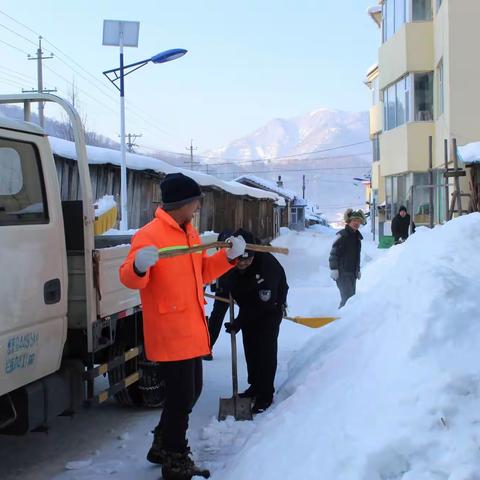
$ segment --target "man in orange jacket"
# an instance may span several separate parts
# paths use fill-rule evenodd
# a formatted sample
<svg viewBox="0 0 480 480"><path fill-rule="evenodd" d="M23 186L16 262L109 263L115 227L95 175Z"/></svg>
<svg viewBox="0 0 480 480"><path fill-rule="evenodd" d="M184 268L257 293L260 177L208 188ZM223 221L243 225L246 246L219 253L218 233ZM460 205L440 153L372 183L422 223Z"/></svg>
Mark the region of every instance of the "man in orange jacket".
<svg viewBox="0 0 480 480"><path fill-rule="evenodd" d="M211 282L233 267L235 259L245 252L245 241L241 236L228 239L231 244L229 250L222 249L209 258L205 252L184 255L172 258L158 259L158 251L193 246L201 243L197 232L191 223L195 213L200 207L202 195L199 185L192 179L180 173L167 175L161 185L162 199L162 208L157 209L154 219L138 231L133 238L130 251L120 270L120 279L127 288L140 290L143 312L145 352L149 361L160 362L160 367L165 384L165 404L160 421L154 431L154 440L147 457L150 462L161 464L163 479L188 480L203 473L194 464L189 455L190 451L186 437L189 415L200 394L202 387L202 357L210 353L210 342L204 308L203 286Z"/></svg>

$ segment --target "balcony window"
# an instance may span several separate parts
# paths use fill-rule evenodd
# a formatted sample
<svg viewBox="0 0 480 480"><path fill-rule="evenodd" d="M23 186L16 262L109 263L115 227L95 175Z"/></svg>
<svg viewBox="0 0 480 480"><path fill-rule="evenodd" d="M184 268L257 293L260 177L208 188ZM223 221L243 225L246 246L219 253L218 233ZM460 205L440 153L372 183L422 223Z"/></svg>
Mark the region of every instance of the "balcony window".
<svg viewBox="0 0 480 480"><path fill-rule="evenodd" d="M427 72L425 73L420 73L414 74L414 101L415 121L433 121L433 72Z"/></svg>
<svg viewBox="0 0 480 480"><path fill-rule="evenodd" d="M373 136L372 141L372 143L373 161L380 161L380 148L379 135L378 133Z"/></svg>
<svg viewBox="0 0 480 480"><path fill-rule="evenodd" d="M382 34L383 42L388 41L395 33L399 31L404 24L408 22L431 21L432 19L432 11L431 0L385 0L383 4L382 17Z"/></svg>
<svg viewBox="0 0 480 480"><path fill-rule="evenodd" d="M409 74L388 87L383 91L384 103L384 118L385 130L390 130L399 126L407 122L418 121L433 121L433 89L432 91L433 72Z"/></svg>

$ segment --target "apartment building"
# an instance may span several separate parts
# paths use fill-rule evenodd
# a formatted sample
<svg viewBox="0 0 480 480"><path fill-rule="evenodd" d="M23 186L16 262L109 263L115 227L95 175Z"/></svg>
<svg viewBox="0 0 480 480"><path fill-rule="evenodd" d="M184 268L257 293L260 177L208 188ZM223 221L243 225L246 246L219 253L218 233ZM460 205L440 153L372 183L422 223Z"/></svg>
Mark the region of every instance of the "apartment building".
<svg viewBox="0 0 480 480"><path fill-rule="evenodd" d="M381 43L378 56L378 64L368 70L366 82L372 92L372 107L370 111L370 135L373 143L372 192L380 209L380 221L388 223L401 205L408 205L417 224L428 224L430 217L430 205L433 204L434 223L444 222L452 189L446 194L444 173L445 161L445 140L447 140L448 163L452 164L452 141L455 137L459 146L480 140L480 59L478 53L480 42L480 0L382 0L368 12L381 32ZM430 160L429 137L432 137L432 173L429 168Z"/></svg>

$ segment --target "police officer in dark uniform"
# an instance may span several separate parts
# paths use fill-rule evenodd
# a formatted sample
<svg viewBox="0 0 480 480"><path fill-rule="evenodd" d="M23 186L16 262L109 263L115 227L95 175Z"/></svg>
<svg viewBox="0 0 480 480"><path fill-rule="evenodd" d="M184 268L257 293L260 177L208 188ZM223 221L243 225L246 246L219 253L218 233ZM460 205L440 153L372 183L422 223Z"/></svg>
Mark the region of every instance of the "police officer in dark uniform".
<svg viewBox="0 0 480 480"><path fill-rule="evenodd" d="M275 257L269 253L255 253L248 250L243 257L239 257L237 267L225 276L232 296L239 306L239 313L233 324L225 323L227 332L241 330L242 334L250 387L240 396L254 399L253 413L260 413L267 409L272 403L274 391L274 381L277 365L277 342L280 324L285 311L288 288L284 269ZM234 235L242 235L247 243L256 243L252 234L240 228Z"/></svg>

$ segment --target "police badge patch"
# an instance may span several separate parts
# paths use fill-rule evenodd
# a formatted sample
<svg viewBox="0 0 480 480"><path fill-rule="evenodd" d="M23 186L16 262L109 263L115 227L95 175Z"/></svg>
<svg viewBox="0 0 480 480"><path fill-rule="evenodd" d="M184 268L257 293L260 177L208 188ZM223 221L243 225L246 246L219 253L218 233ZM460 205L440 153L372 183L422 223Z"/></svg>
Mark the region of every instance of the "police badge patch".
<svg viewBox="0 0 480 480"><path fill-rule="evenodd" d="M271 298L271 290L259 290L259 295L260 299L264 302L268 302Z"/></svg>

